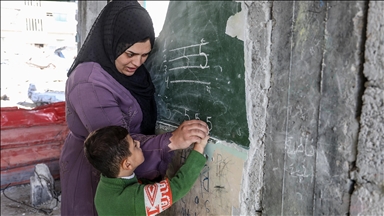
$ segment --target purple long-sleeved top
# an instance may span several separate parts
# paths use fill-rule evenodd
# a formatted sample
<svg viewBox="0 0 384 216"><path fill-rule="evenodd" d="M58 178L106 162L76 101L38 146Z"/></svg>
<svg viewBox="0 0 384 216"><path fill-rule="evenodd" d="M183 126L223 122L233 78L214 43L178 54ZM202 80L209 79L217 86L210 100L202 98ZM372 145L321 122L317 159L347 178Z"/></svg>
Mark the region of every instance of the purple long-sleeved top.
<svg viewBox="0 0 384 216"><path fill-rule="evenodd" d="M61 215L97 215L94 205L94 196L100 177L99 173L91 166L84 155L83 142L90 132L102 127L112 125L118 125L127 128L133 139L140 141L145 159L144 163L134 171L138 178L145 178L152 179L160 175L164 176L169 162L171 161L173 154L168 146L170 142L171 133L167 133L149 136L140 134L140 126L142 119L142 113L139 105L131 93L120 84L101 67L98 63L88 62L79 64L68 79L66 85L66 119L70 132L65 142L61 153L60 162L60 177L62 194L61 205Z"/></svg>

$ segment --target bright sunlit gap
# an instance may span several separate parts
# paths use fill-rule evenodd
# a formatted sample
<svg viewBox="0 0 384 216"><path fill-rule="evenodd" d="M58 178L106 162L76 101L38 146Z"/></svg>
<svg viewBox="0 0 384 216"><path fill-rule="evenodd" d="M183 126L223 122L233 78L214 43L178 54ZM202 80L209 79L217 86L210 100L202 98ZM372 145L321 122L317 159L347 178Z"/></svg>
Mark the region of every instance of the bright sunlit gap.
<svg viewBox="0 0 384 216"><path fill-rule="evenodd" d="M35 1L26 0L22 1L1 1L1 106L4 107L16 106L24 108L32 108L39 105L57 102L64 101L64 93L66 77L67 72L73 61L77 53L77 10L78 6L77 2L71 1ZM169 1L138 1L143 7L147 9L152 18L156 37L161 32L167 11Z"/></svg>

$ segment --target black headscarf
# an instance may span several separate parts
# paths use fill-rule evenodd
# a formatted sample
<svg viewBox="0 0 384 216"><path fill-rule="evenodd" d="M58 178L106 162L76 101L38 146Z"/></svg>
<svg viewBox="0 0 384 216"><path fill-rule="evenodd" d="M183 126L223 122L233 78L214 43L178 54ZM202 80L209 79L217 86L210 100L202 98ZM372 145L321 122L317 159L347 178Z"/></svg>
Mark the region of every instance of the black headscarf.
<svg viewBox="0 0 384 216"><path fill-rule="evenodd" d="M143 64L141 65L132 76L127 76L119 72L115 66L115 60L121 54L134 44L149 38L151 44L151 48L153 48L155 38L152 20L146 10L136 1L111 1L105 6L95 21L88 35L77 56L68 72L68 78L72 72L80 63L87 62L96 62L132 94L139 104L143 113L143 119L141 125L141 134L154 134L157 115L156 104L154 98L155 88L153 84L149 73Z"/></svg>

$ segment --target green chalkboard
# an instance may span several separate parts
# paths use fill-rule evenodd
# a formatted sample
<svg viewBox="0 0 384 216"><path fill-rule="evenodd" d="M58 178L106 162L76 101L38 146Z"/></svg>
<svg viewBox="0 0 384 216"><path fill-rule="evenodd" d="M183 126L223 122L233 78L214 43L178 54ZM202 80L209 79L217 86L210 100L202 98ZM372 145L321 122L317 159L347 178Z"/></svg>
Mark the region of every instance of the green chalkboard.
<svg viewBox="0 0 384 216"><path fill-rule="evenodd" d="M238 39L227 35L226 30L227 20L232 16L241 11L240 3L232 1L170 1L163 29L156 39L155 45L148 60L146 61L146 65L150 72L156 88L156 98L158 105L158 122L177 126L185 120L198 118L209 123L211 137L229 142L233 142L244 147L249 147L248 137L249 133L246 116L245 95L244 42Z"/></svg>

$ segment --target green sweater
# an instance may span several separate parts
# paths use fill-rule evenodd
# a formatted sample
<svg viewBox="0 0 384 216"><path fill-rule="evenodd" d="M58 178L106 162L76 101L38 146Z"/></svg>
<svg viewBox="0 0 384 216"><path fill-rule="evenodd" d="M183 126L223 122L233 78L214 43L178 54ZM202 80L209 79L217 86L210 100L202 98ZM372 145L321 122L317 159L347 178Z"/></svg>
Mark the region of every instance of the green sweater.
<svg viewBox="0 0 384 216"><path fill-rule="evenodd" d="M152 184L143 184L139 183L136 177L131 179L113 178L108 178L102 175L96 191L95 200L95 205L99 215L155 215L163 211L168 208L174 203L179 200L187 194L197 179L206 161L205 156L194 150L190 152L190 153L185 163L178 171L172 179L166 179L158 183Z"/></svg>

